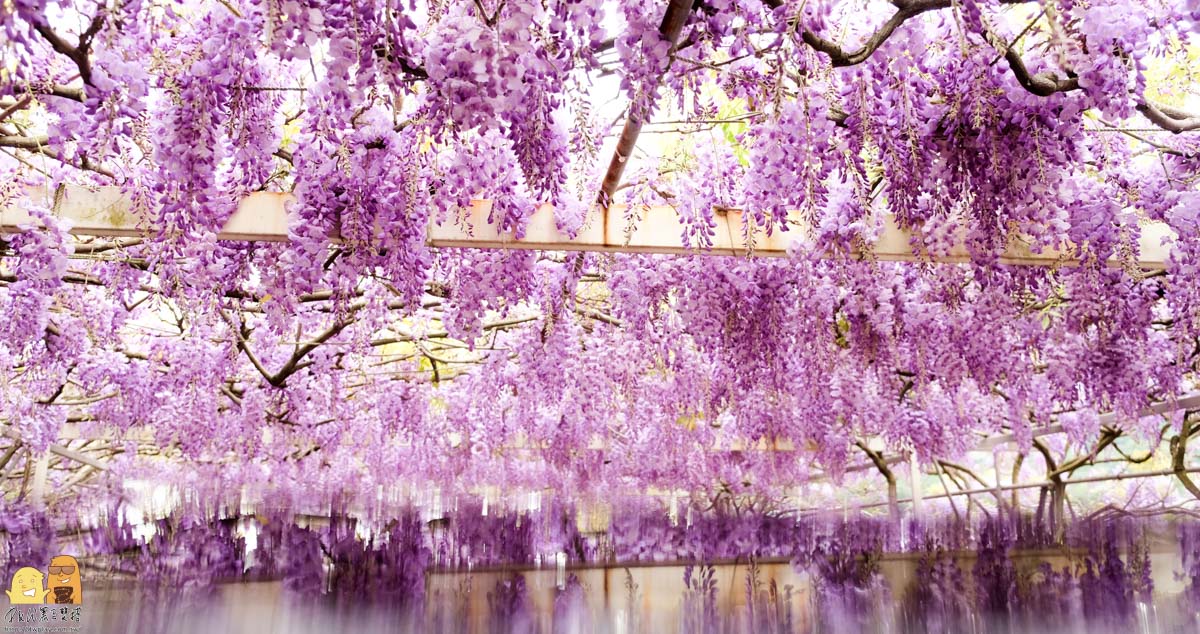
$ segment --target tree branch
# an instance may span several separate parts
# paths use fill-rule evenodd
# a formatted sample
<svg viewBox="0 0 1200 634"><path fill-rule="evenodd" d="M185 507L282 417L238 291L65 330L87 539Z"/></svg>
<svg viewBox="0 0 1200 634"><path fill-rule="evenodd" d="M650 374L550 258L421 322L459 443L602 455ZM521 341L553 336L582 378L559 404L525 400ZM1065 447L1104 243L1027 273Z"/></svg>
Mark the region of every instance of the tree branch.
<svg viewBox="0 0 1200 634"><path fill-rule="evenodd" d="M1186 466L1187 448L1188 439L1193 432L1190 412L1184 415L1180 434L1172 440L1172 470L1183 485L1195 498L1200 499L1200 489L1188 475L1189 471Z"/></svg>
<svg viewBox="0 0 1200 634"><path fill-rule="evenodd" d="M75 168L93 172L111 178L116 178L113 172L101 166L94 165L84 156L78 165L62 158L48 145L49 137L45 135L34 137L29 137L17 135L5 135L0 137L0 147L8 147L38 153Z"/></svg>
<svg viewBox="0 0 1200 634"><path fill-rule="evenodd" d="M72 46L60 35L51 29L44 19L35 20L33 25L36 31L50 44L54 51L67 57L74 61L79 71L79 75L85 84L91 85L90 50L91 41L103 26L107 14L102 7L93 18L85 31L81 34L77 45Z"/></svg>
<svg viewBox="0 0 1200 634"><path fill-rule="evenodd" d="M1069 475L1078 469L1094 460L1098 454L1115 441L1123 433L1119 430L1109 429L1103 432L1097 443L1088 454L1076 458L1064 463L1049 473L1047 477L1052 478L1065 474Z"/></svg>
<svg viewBox="0 0 1200 634"><path fill-rule="evenodd" d="M1062 92L1067 92L1080 89L1078 78L1073 76L1063 79L1050 71L1031 75L1019 54L1010 46L993 33L985 30L984 36L992 46L1002 53L1019 84L1030 93L1043 97ZM1191 131L1200 130L1200 116L1169 106L1155 104L1141 96L1136 109L1151 122L1161 128L1175 134Z"/></svg>
<svg viewBox="0 0 1200 634"><path fill-rule="evenodd" d="M641 131L646 113L636 113L631 110L626 119L623 129L604 177L597 200L601 206L606 207L610 204ZM669 44L672 55L688 17L692 11L695 0L670 0L659 29L660 37ZM651 85L643 86L642 90L653 91L661 78L656 78Z"/></svg>
<svg viewBox="0 0 1200 634"><path fill-rule="evenodd" d="M852 52L845 51L838 44L824 39L807 29L802 34L803 41L813 48L830 56L833 66L838 67L857 65L867 60L891 35L897 28L910 18L925 12L950 7L952 4L950 0L913 0L907 2L895 3L899 10L882 26L869 37L862 47ZM777 6L781 4L781 0L768 0L766 4Z"/></svg>
<svg viewBox="0 0 1200 634"><path fill-rule="evenodd" d="M888 501L889 515L894 519L899 519L899 506L896 477L887 462L883 457L881 452L877 452L871 449L861 440L857 440L854 445L862 450L869 458L885 479L887 484Z"/></svg>
<svg viewBox="0 0 1200 634"><path fill-rule="evenodd" d="M339 321L313 340L300 347L277 373L268 377L268 382L275 387L283 387L290 376L307 365L301 365L300 361L307 355L338 334L353 322L349 321Z"/></svg>
<svg viewBox="0 0 1200 634"><path fill-rule="evenodd" d="M256 368L263 377L270 381L272 375L261 363L249 348L246 339L246 332L241 324L235 324L232 319L225 310L219 310L220 314L222 318L234 333L236 345L241 352L246 355L251 364Z"/></svg>
<svg viewBox="0 0 1200 634"><path fill-rule="evenodd" d="M47 146L50 138L46 135L31 137L16 135L4 135L0 137L0 147L9 147L19 149L34 151L40 151L41 148Z"/></svg>
<svg viewBox="0 0 1200 634"><path fill-rule="evenodd" d="M1166 130L1176 134L1184 132L1200 130L1200 115L1191 114L1165 105L1156 105L1147 101L1137 105L1138 111L1154 124Z"/></svg>
<svg viewBox="0 0 1200 634"><path fill-rule="evenodd" d="M1044 97L1060 92L1075 90L1080 88L1078 78L1072 77L1065 79L1060 79L1054 73L1046 72L1030 75L1022 59L1015 50L1005 45L1002 49L1003 54L1019 84L1029 92L1035 95Z"/></svg>

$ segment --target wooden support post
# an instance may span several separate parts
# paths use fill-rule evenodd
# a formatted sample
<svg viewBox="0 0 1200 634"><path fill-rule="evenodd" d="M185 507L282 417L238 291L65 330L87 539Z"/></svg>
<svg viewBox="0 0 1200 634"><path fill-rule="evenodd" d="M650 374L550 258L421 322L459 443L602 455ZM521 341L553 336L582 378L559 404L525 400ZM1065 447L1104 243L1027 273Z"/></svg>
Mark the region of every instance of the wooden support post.
<svg viewBox="0 0 1200 634"><path fill-rule="evenodd" d="M914 450L910 455L910 476L912 492L913 508L913 515L914 519L920 519L923 511L922 506L923 502L922 479L922 474L917 456Z"/></svg>
<svg viewBox="0 0 1200 634"><path fill-rule="evenodd" d="M48 475L48 465L51 453L47 451L42 453L36 460L34 472L31 486L30 497L31 504L36 508L44 507L45 499L45 492Z"/></svg>

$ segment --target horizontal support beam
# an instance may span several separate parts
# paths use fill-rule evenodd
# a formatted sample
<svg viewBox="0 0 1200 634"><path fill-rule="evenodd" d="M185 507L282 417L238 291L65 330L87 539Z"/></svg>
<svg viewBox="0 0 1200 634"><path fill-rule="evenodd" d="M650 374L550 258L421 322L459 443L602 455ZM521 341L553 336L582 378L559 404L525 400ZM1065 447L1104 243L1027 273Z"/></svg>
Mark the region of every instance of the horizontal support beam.
<svg viewBox="0 0 1200 634"><path fill-rule="evenodd" d="M1168 414L1176 411L1200 409L1200 392L1191 392L1173 400L1162 401L1149 406L1139 411L1138 416L1143 417ZM991 451L997 447L1009 443L1014 443L1018 440L1017 435L1009 433L989 437L981 441L975 451ZM1035 429L1030 432L1030 436L1034 438L1061 433L1065 430L1058 423ZM1120 421L1119 415L1115 412L1109 412L1099 415L1099 428L1116 426Z"/></svg>
<svg viewBox="0 0 1200 634"><path fill-rule="evenodd" d="M532 216L521 240L488 222L492 202L478 199L455 220L430 224L427 241L430 246L563 251L575 251L785 257L793 243L806 237L803 230L767 233L756 228L745 238L743 213L739 210L720 210L715 217L717 223L712 249L700 251L683 243L684 226L671 206L627 206L593 207L581 230L573 237L558 230L551 205L542 205ZM55 215L71 222L72 234L101 236L142 236L150 231L150 222L138 214L118 187L64 186L53 196L44 190L30 195L52 201ZM288 204L295 199L288 193L257 192L245 197L218 236L226 240L261 241L288 241ZM963 263L972 259L962 239L947 253L931 256L913 253L911 231L900 228L891 215L883 217L883 230L875 241L849 257L861 259ZM1145 269L1164 269L1175 234L1165 223L1147 223L1142 226L1135 256L1137 265ZM1024 239L1013 237L1000 263L1017 265L1054 266L1078 264L1078 255L1072 246L1034 253ZM0 210L0 232L16 232L22 224L35 222L19 203Z"/></svg>
<svg viewBox="0 0 1200 634"><path fill-rule="evenodd" d="M107 470L107 467L101 462L87 455L67 448L57 444L51 444L47 447L49 452L59 456L94 468L101 471ZM0 429L0 435L15 441L23 441L22 437L10 427L6 426Z"/></svg>
<svg viewBox="0 0 1200 634"><path fill-rule="evenodd" d="M1181 473L1189 474L1200 473L1200 466L1178 471L1171 469L1143 472L1125 472L1108 475L1063 479L1063 485L1106 483L1134 479L1177 476ZM1049 481L1040 481L964 490L956 490L938 494L923 495L922 500L942 499L960 496L994 496L1001 493L1031 489L1052 487L1054 483ZM857 510L886 507L891 502L876 502L852 507ZM906 504L914 502L912 496L896 499L897 504ZM805 512L812 514L824 512L828 509L813 509Z"/></svg>

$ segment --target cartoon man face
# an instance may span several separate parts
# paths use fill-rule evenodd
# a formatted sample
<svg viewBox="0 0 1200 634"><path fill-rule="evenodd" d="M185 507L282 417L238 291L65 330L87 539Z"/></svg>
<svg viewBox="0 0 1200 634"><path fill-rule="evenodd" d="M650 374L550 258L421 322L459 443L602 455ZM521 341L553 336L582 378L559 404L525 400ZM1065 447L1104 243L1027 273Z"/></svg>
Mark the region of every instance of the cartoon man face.
<svg viewBox="0 0 1200 634"><path fill-rule="evenodd" d="M29 567L23 567L16 571L12 579L11 588L6 592L12 604L43 604L49 591L43 588L43 574L35 568Z"/></svg>
<svg viewBox="0 0 1200 634"><path fill-rule="evenodd" d="M55 604L82 604L81 576L78 561L73 557L65 555L53 557L48 568L48 584L51 595L49 600Z"/></svg>

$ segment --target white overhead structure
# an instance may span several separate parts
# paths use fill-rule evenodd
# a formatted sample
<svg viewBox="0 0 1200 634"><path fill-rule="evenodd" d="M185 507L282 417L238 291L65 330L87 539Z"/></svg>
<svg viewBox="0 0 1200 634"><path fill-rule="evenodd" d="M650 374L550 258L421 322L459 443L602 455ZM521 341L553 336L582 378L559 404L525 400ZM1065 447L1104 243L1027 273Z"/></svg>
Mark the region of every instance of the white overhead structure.
<svg viewBox="0 0 1200 634"><path fill-rule="evenodd" d="M1190 392L1172 400L1167 400L1155 403L1143 409L1137 414L1141 417L1164 416L1179 411L1200 409L1200 392ZM989 437L981 441L977 447L976 451L990 451L1005 444L1018 442L1018 435L1010 433L1006 433ZM1065 432L1062 425L1058 423L1049 425L1031 430L1028 434L1031 439ZM1108 412L1099 415L1099 427L1103 429L1109 427L1119 427L1122 419L1116 412Z"/></svg>
<svg viewBox="0 0 1200 634"><path fill-rule="evenodd" d="M631 207L624 205L592 208L582 229L573 238L557 229L552 206L543 204L533 215L521 240L488 222L491 201L479 200L463 212L462 219L428 227L428 242L431 246L640 253L732 255L737 256L782 257L788 255L789 247L804 239L803 229L768 234L762 229L752 230L746 240L741 210L721 210L715 215L717 225L711 249L699 250L683 243L684 227L672 206ZM55 192L31 192L51 202L54 214L71 222L72 234L101 236L143 236L152 230L148 220L139 216L117 187L66 186ZM282 241L288 240L288 203L293 199L290 194L260 192L246 196L218 236L223 240ZM914 255L910 231L900 228L890 215L883 218L883 229L876 240L848 257L889 261L969 262L971 257L961 238L948 254ZM1112 260L1113 266L1135 265L1144 269L1163 269L1176 235L1164 223L1148 222L1142 225L1136 251L1128 260ZM1077 250L1072 246L1035 253L1021 236L1014 236L1000 262L1006 264L1044 266L1077 265ZM0 210L0 231L13 232L33 220L18 202ZM828 254L836 259L846 255Z"/></svg>

